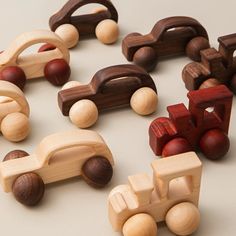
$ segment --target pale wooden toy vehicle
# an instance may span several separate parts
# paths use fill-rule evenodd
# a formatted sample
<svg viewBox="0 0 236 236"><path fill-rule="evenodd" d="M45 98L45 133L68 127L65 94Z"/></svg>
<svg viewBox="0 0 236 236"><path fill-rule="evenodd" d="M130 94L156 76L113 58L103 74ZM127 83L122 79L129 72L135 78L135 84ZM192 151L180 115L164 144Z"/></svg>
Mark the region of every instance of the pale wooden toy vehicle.
<svg viewBox="0 0 236 236"><path fill-rule="evenodd" d="M22 91L15 85L9 82L5 81L0 81L0 130L5 138L12 142L16 142L24 140L28 135L30 131L29 119L29 115L30 111L28 103Z"/></svg>
<svg viewBox="0 0 236 236"><path fill-rule="evenodd" d="M27 154L19 156L17 153L24 151L16 150L10 153L16 152L16 154L13 158L5 159L0 165L0 178L1 184L5 192L10 192L12 191L16 199L24 205L32 206L37 204L42 199L44 192L44 185L55 182L82 175L87 183L97 188L104 187L111 179L113 172L113 166L114 164L112 154L108 147L100 135L94 131L84 130L72 130L72 131L53 134L47 137L42 140L33 154L27 156Z"/></svg>
<svg viewBox="0 0 236 236"><path fill-rule="evenodd" d="M129 185L121 185L114 188L109 195L109 219L115 231L123 231L124 236L157 236L157 231L156 222L166 221L168 228L174 233L178 235L188 235L194 232L198 227L200 219L200 214L197 208L198 204L200 188L202 165L197 155L193 152L189 152L162 159L156 160L152 162L153 174L153 181L145 174L132 175L128 177Z"/></svg>
<svg viewBox="0 0 236 236"><path fill-rule="evenodd" d="M27 79L31 79L44 77L55 86L62 85L67 82L70 76L70 68L68 64L70 57L69 52L67 48L61 38L54 33L48 30L38 30L36 31L26 32L20 35L10 44L9 48L4 51L0 54L0 79L7 80L15 84L23 90L26 80ZM53 45L55 49L49 51L45 51L38 53L34 53L27 55L20 55L24 50L34 45L40 43L47 43Z"/></svg>

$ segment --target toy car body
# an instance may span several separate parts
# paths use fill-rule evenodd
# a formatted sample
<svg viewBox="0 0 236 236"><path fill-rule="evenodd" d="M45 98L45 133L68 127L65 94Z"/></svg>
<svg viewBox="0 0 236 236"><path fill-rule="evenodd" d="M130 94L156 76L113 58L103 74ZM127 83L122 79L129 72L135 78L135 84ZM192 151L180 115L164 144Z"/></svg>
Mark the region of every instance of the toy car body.
<svg viewBox="0 0 236 236"><path fill-rule="evenodd" d="M218 52L215 48L211 48L201 51L201 62L199 63L193 62L185 66L183 70L182 76L185 83L186 88L189 90L195 90L199 88L203 82L209 79L209 78L213 78L219 81L219 83L224 84L231 88L231 84L233 86L232 91L236 94L236 88L233 81L235 81L234 76L235 78L236 68L235 58L233 55L236 48L236 34L233 34L224 36L218 38L219 46Z"/></svg>
<svg viewBox="0 0 236 236"><path fill-rule="evenodd" d="M79 32L80 36L86 36L95 35L95 30L98 23L106 19L111 19L115 21L116 23L118 20L118 14L114 6L111 2L112 1L104 0L69 0L63 7L62 9L51 17L49 23L51 30L54 31L61 25L66 24L72 24ZM73 13L77 10L85 5L90 4L92 3L100 4L108 8L103 11L100 11L96 13L93 13L84 15L72 16Z"/></svg>
<svg viewBox="0 0 236 236"><path fill-rule="evenodd" d="M63 115L68 116L70 109L74 103L80 100L84 99L88 99L92 101L96 104L98 111L100 111L112 108L116 108L122 106L129 105L132 94L139 89L143 87L148 87L156 92L156 87L153 80L150 75L141 68L134 65L117 65L115 66L107 67L97 72L93 77L91 81L88 85L82 85L60 91L58 94L58 103Z"/></svg>
<svg viewBox="0 0 236 236"><path fill-rule="evenodd" d="M162 155L163 147L170 141L179 137L186 139L193 149L196 150L199 146L199 142L203 134L213 129L219 129L222 133L227 134L229 126L233 95L227 87L222 85L211 88L194 91L188 92L189 106L188 110L183 103L180 104L168 106L167 109L169 113L169 117L164 117L156 118L151 124L149 128L149 143L153 151L157 155ZM212 111L207 111L208 107L212 109Z"/></svg>
<svg viewBox="0 0 236 236"><path fill-rule="evenodd" d="M157 222L165 221L166 215L169 210L177 204L177 205L183 202L188 202L198 206L200 188L202 165L200 160L194 152L181 154L168 158L156 160L152 162L153 174L153 180L150 179L148 175L144 174L133 175L128 177L129 183L128 185L120 185L116 187L110 192L108 200L109 215L109 219L115 232L124 230L124 224L131 218L136 216L137 214L144 213L149 215ZM141 229L146 227L143 223L135 226ZM140 229L140 236L144 235Z"/></svg>

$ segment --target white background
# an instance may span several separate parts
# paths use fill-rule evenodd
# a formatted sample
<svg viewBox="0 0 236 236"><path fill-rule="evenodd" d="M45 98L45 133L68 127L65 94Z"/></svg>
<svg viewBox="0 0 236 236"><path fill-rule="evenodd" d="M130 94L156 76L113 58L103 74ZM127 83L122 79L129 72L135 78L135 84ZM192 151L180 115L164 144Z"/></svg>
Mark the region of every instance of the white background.
<svg viewBox="0 0 236 236"><path fill-rule="evenodd" d="M92 129L97 131L103 136L113 153L116 163L113 180L109 186L102 190L96 190L86 185L84 181L79 178L47 186L43 201L36 208L27 208L16 202L11 194L7 194L0 190L0 235L57 235L104 236L121 235L118 233L114 233L109 223L107 215L107 196L110 190L116 185L127 182L127 176L141 172L152 174L150 163L156 158L148 145L148 128L150 123L156 116L167 116L166 106L182 102L187 105L186 90L181 79L181 70L189 61L185 56L159 62L156 70L151 74L157 86L159 97L159 105L157 113L149 117L140 117L128 108L107 112L100 115L98 123ZM105 46L95 39L81 41L77 47L71 51L71 62L72 74L71 79L87 83L98 70L111 65L126 63L126 59L122 56L120 44L123 37L130 32L148 33L157 21L167 16L180 15L192 16L200 21L208 31L212 45L217 47L217 37L235 32L235 14L236 2L232 0L218 1L208 0L188 1L180 0L176 1L156 0L114 0L114 4L119 12L119 22L121 31L120 38L117 44L110 46ZM208 235L221 236L235 235L236 229L236 191L235 187L236 167L236 144L236 127L234 122L236 114L235 104L233 107L230 129L231 148L229 153L222 161L214 162L202 158L204 169L200 201L201 219L201 224L198 231L195 235L208 236ZM52 133L75 128L69 121L67 117L62 116L57 105L57 93L59 89L52 86L43 78L27 83L25 91L31 110L30 118L32 130L31 134L27 140L18 144L12 144L0 136L0 147L1 159L7 152L17 148L23 149L31 153L42 138ZM38 29L48 29L48 18L66 2L62 0L53 1L43 0L38 1L22 0L16 0L6 1L0 0L0 49L4 50L17 35L23 32ZM172 235L164 224L159 229L159 235L166 236Z"/></svg>

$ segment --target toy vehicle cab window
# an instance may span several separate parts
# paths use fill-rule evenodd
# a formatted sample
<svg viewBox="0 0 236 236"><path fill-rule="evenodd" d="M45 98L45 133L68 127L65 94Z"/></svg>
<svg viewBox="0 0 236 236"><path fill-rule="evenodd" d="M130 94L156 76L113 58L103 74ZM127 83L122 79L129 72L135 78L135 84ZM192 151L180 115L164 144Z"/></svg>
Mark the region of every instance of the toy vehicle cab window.
<svg viewBox="0 0 236 236"><path fill-rule="evenodd" d="M91 156L91 158L94 154L94 151L92 147L86 146L78 146L74 147L66 148L65 149L58 151L51 156L48 165L57 164L70 161L71 163L73 160L76 161L86 159Z"/></svg>

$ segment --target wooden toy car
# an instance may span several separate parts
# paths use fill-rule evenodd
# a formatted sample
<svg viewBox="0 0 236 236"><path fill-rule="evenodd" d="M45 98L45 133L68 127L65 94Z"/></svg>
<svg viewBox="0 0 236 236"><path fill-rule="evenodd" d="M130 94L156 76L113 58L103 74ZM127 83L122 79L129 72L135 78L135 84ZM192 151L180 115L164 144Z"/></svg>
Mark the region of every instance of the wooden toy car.
<svg viewBox="0 0 236 236"><path fill-rule="evenodd" d="M109 213L109 218L113 228L116 231L122 231L124 236L157 236L157 227L156 222L166 221L168 228L176 235L188 235L194 232L198 227L200 220L200 214L198 209L198 205L202 170L202 163L194 152L187 152L189 153L179 154L170 158L156 160L152 162L153 174L153 180L151 180L147 174L139 174L128 177L129 185L120 185L114 188L109 195L108 201Z"/></svg>
<svg viewBox="0 0 236 236"><path fill-rule="evenodd" d="M175 55L186 54L190 58L195 61L200 61L200 50L205 49L210 47L208 40L208 36L207 32L203 26L196 20L192 18L188 17L178 16L173 17L169 17L161 20L157 22L150 33L146 35L142 35L139 33L132 33L128 35L123 39L122 44L122 51L124 55L128 61L134 61L134 63L144 68L148 71L153 70L156 66L158 58L164 57L177 56Z"/></svg>
<svg viewBox="0 0 236 236"><path fill-rule="evenodd" d="M9 82L0 80L0 130L5 138L13 142L17 142L21 141L27 137L30 131L29 119L29 115L30 111L28 103L22 91L18 87L13 84Z"/></svg>
<svg viewBox="0 0 236 236"><path fill-rule="evenodd" d="M114 6L111 1L107 0L69 0L62 8L62 9L51 17L49 23L51 30L56 32L67 44L68 48L72 48L78 43L79 37L86 37L96 35L99 40L105 44L109 44L113 43L117 40L119 33L118 24L117 26L118 18L118 14ZM75 11L84 6L93 3L99 4L103 6L103 8L97 10L92 13L84 15L72 16Z"/></svg>
<svg viewBox="0 0 236 236"><path fill-rule="evenodd" d="M190 90L202 89L203 88L215 86L220 84L224 84L227 86L236 94L236 65L235 61L234 52L236 49L236 34L233 34L224 36L218 38L219 48L218 52L215 48L211 48L201 51L201 62L199 63L194 62L187 65L185 67L182 74L183 80L187 89Z"/></svg>
<svg viewBox="0 0 236 236"><path fill-rule="evenodd" d="M88 85L77 85L78 82L73 82L72 88L66 89L62 89L58 94L58 103L63 115L67 116L69 115L72 122L76 125L81 128L89 127L95 123L98 117L98 111L114 108L131 104L131 106L135 112L141 115L147 115L152 113L156 110L157 104L157 96L156 87L153 80L150 75L141 68L134 65L117 65L115 66L107 67L97 72L93 77L91 81ZM70 87L71 82L68 82Z"/></svg>
<svg viewBox="0 0 236 236"><path fill-rule="evenodd" d="M114 163L111 152L100 135L94 131L82 130L73 130L75 131L64 132L51 135L43 139L33 154L26 156L22 155L22 151L17 150L10 153L0 165L0 182L5 192L12 192L18 201L26 205L35 205L42 199L44 192L44 184L48 184L81 175L83 176L86 182L95 187L103 187L110 181L113 171L112 167Z"/></svg>
<svg viewBox="0 0 236 236"><path fill-rule="evenodd" d="M69 52L67 48L64 44L62 40L54 33L50 31L42 30L27 32L22 34L15 39L8 49L0 54L0 79L9 81L15 84L23 90L27 78L28 79L32 79L41 77L45 77L50 82L54 85L62 85L67 82L70 76L69 57ZM20 55L24 50L38 43L48 43L54 46L56 49L50 51L26 55Z"/></svg>
<svg viewBox="0 0 236 236"><path fill-rule="evenodd" d="M154 120L149 127L149 143L153 151L157 155L168 156L192 150L196 150L199 148L206 157L213 160L221 158L228 152L230 144L229 139L227 135L229 126L233 95L227 87L223 85L218 86L201 90L192 91L188 92L189 106L188 110L183 103L166 107L169 113L169 117L161 117Z"/></svg>

